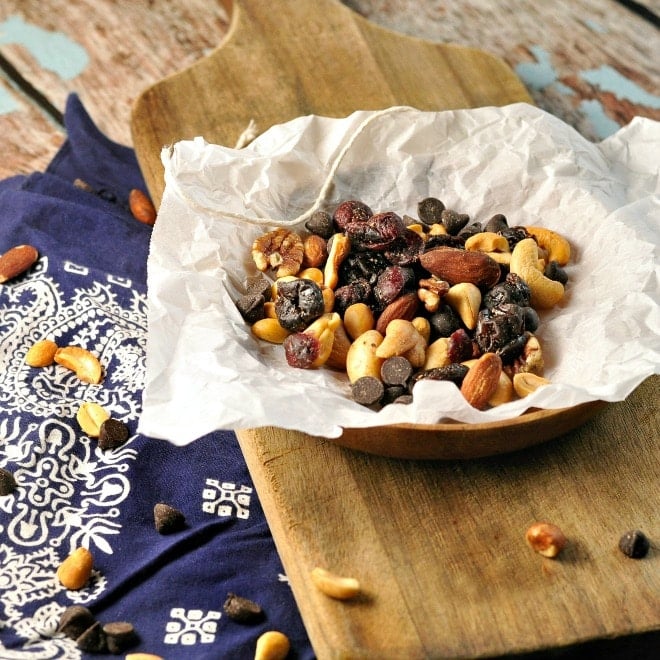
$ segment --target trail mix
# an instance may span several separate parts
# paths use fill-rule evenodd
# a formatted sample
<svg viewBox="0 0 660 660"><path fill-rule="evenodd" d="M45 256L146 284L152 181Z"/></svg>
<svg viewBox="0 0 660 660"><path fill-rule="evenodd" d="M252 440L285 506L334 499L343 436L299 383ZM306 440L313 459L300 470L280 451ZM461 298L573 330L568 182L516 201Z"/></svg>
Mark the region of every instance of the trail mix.
<svg viewBox="0 0 660 660"><path fill-rule="evenodd" d="M375 409L392 402L410 402L414 385L422 379L453 381L473 408L485 409L526 395L549 382L543 375L544 364L541 346L535 333L539 325L538 310L551 308L563 298L571 245L557 232L538 226L510 226L505 216L498 213L485 222L470 221L470 216L445 207L442 201L431 196L419 202L417 219L390 211L375 213L362 201L348 200L339 204L332 214L320 210L312 214L301 233L282 227L264 233L252 243L252 258L260 273L246 282L246 292L235 303L257 338L282 345L289 366L306 369L324 367L346 371L355 401Z"/></svg>

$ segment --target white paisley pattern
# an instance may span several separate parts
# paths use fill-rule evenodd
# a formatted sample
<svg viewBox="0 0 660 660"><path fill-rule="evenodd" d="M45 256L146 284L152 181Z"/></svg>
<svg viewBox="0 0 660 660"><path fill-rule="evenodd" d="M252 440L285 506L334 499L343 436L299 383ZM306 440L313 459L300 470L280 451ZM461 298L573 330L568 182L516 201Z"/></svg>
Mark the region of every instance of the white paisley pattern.
<svg viewBox="0 0 660 660"><path fill-rule="evenodd" d="M105 407L114 417L128 422L137 419L143 386L146 339L146 296L135 292L125 279L108 277L102 282L91 280L88 269L65 263L65 269L74 280L69 297L48 273L48 260L44 256L30 276L12 285L0 287L0 466L11 470L19 487L13 494L0 497L0 630L8 629L24 641L22 650L9 650L0 641L0 658L80 658L74 642L55 633L62 608L53 598L64 590L70 603L89 603L106 589L105 578L96 571L84 589L74 592L66 591L54 577L58 564L75 547L84 546L95 552L113 554L112 541L119 534L121 506L131 492L126 474L137 455L130 442L110 452L104 452L78 428L74 417L82 401L94 401ZM34 341L45 338L87 348L98 356L107 371L101 386L80 382L73 372L58 365L37 369L25 365L25 354Z"/></svg>

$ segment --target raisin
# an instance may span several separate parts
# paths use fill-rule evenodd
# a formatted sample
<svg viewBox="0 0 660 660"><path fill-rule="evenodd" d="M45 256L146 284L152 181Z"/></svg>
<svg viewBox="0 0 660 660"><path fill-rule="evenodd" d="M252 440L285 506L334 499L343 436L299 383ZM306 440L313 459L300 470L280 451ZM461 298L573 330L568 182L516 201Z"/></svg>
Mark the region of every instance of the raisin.
<svg viewBox="0 0 660 660"><path fill-rule="evenodd" d="M533 332L538 329L540 322L539 315L533 307L529 306L525 306L521 308L523 312L523 322L524 330L531 332Z"/></svg>
<svg viewBox="0 0 660 660"><path fill-rule="evenodd" d="M530 289L526 282L515 273L509 273L503 282L498 283L484 294L482 302L483 307L491 309L507 303L512 303L524 307L530 306L531 294Z"/></svg>
<svg viewBox="0 0 660 660"><path fill-rule="evenodd" d="M448 337L461 327L461 320L454 310L449 305L443 304L438 310L429 317L429 322L433 332L436 337Z"/></svg>
<svg viewBox="0 0 660 660"><path fill-rule="evenodd" d="M369 281L363 280L356 280L346 285L340 287L335 290L334 301L334 310L342 317L349 306L356 303L364 303L369 305L372 297L372 288Z"/></svg>
<svg viewBox="0 0 660 660"><path fill-rule="evenodd" d="M648 554L650 547L650 542L647 536L640 530L632 530L627 532L620 538L618 546L621 551L630 558L637 559L643 558Z"/></svg>
<svg viewBox="0 0 660 660"><path fill-rule="evenodd" d="M379 276L373 290L375 300L378 305L383 308L392 302L404 292L412 287L415 283L415 275L412 269L396 265L392 265L383 270Z"/></svg>
<svg viewBox="0 0 660 660"><path fill-rule="evenodd" d="M253 601L244 597L229 592L223 606L223 610L228 617L234 621L241 623L252 623L261 621L264 617L264 612L260 605Z"/></svg>
<svg viewBox="0 0 660 660"><path fill-rule="evenodd" d="M464 238L460 238L449 234L438 234L429 236L424 246L424 250L427 251L437 247L447 247L460 248L464 247L465 242Z"/></svg>
<svg viewBox="0 0 660 660"><path fill-rule="evenodd" d="M558 262L553 260L548 263L544 271L544 275L550 279L556 281L560 282L561 284L566 285L568 281L568 276L565 270L560 266Z"/></svg>
<svg viewBox="0 0 660 660"><path fill-rule="evenodd" d="M417 372L412 378L410 382L411 389L415 384L421 380L437 380L450 381L460 387L465 376L469 369L467 366L457 363L444 366L425 370Z"/></svg>
<svg viewBox="0 0 660 660"><path fill-rule="evenodd" d="M500 348L495 351L502 361L503 364L510 365L521 355L529 338L529 334L523 334L518 337L510 341Z"/></svg>
<svg viewBox="0 0 660 660"><path fill-rule="evenodd" d="M524 227L520 226L515 226L499 231L498 233L506 238L509 245L509 250L512 251L517 243L526 238L533 237L529 233Z"/></svg>
<svg viewBox="0 0 660 660"><path fill-rule="evenodd" d="M383 254L378 252L350 252L340 265L339 270L339 279L342 284L348 284L356 280L365 280L374 286L379 275L390 263Z"/></svg>
<svg viewBox="0 0 660 660"><path fill-rule="evenodd" d="M317 283L308 279L298 279L286 282L280 282L277 287L277 295L275 303L275 312L280 325L288 330L295 332L303 330L313 321L324 313L325 307L322 291Z"/></svg>
<svg viewBox="0 0 660 660"><path fill-rule="evenodd" d="M419 256L425 249L425 242L422 236L413 230L406 229L401 237L394 241L390 247L385 250L385 256L392 264L407 265L413 264L418 260Z"/></svg>
<svg viewBox="0 0 660 660"><path fill-rule="evenodd" d="M522 308L514 304L506 303L495 308L489 309L482 309L479 313L474 335L476 343L482 352L495 352L522 335L524 316Z"/></svg>
<svg viewBox="0 0 660 660"><path fill-rule="evenodd" d="M341 232L345 231L347 226L352 223L359 223L366 222L373 214L372 210L363 202L355 200L348 200L339 204L334 211L332 218L337 229Z"/></svg>
<svg viewBox="0 0 660 660"><path fill-rule="evenodd" d="M310 334L306 334L301 332L297 332L288 336L284 342L284 346L285 356L288 364L293 367L306 369L311 368L313 363L319 355L320 349L320 345L318 339Z"/></svg>

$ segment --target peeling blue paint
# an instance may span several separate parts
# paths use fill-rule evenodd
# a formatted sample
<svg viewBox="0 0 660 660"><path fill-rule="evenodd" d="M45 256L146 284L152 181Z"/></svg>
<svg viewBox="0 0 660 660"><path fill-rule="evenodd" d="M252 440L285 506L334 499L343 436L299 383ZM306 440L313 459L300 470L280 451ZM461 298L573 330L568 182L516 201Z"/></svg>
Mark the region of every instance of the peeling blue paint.
<svg viewBox="0 0 660 660"><path fill-rule="evenodd" d="M9 44L19 44L25 47L43 68L54 73L64 80L69 80L80 74L86 66L89 60L87 53L83 47L73 41L66 35L60 32L48 31L37 26L25 22L21 17L11 16L0 24L0 45Z"/></svg>
<svg viewBox="0 0 660 660"><path fill-rule="evenodd" d="M580 104L579 108L581 112L589 121L597 137L603 139L615 133L620 127L618 123L607 116L601 102L595 99L590 100L583 100Z"/></svg>
<svg viewBox="0 0 660 660"><path fill-rule="evenodd" d="M526 86L534 90L542 90L557 81L557 73L551 63L550 54L544 49L538 46L533 46L529 49L536 59L536 63L523 62L518 64L515 68L516 72Z"/></svg>
<svg viewBox="0 0 660 660"><path fill-rule="evenodd" d="M552 86L552 88L561 94L568 96L575 95L575 91L570 87L559 81L555 81Z"/></svg>
<svg viewBox="0 0 660 660"><path fill-rule="evenodd" d="M660 109L660 97L652 94L648 92L610 66L603 65L597 69L582 72L581 77L588 82L600 88L601 90L615 94L618 98L627 100L638 105L643 105L655 109Z"/></svg>
<svg viewBox="0 0 660 660"><path fill-rule="evenodd" d="M595 20L591 19L585 19L583 22L587 28L596 33L601 34L607 34L608 30Z"/></svg>

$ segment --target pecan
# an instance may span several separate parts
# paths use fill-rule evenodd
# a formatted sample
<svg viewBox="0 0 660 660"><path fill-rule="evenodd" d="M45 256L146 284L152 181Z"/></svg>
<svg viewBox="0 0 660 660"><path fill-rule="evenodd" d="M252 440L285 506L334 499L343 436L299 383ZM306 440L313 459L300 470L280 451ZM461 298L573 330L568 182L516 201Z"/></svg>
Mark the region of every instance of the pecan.
<svg viewBox="0 0 660 660"><path fill-rule="evenodd" d="M287 228L279 228L268 232L254 240L252 247L252 257L258 269L263 272L269 268L276 269L276 274L278 278L297 274L300 270L304 255L303 241L299 235Z"/></svg>

